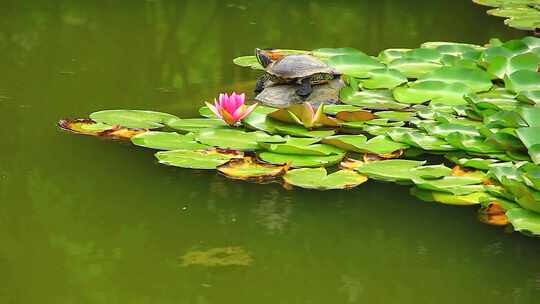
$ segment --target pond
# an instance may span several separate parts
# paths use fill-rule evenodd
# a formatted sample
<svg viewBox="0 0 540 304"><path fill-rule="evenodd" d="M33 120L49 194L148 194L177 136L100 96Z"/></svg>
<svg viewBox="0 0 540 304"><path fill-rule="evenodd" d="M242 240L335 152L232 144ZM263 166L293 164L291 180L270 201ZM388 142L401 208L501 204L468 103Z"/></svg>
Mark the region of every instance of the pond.
<svg viewBox="0 0 540 304"><path fill-rule="evenodd" d="M202 103L223 91L252 91L258 73L232 65L232 58L253 52L254 47L277 47L299 49L351 46L373 54L390 47L416 47L425 41L455 41L482 44L494 36L505 40L524 36L523 32L505 27L501 19L486 15L486 9L467 0L443 1L344 1L182 1L150 0L143 1L5 0L0 4L0 107L2 147L0 151L0 303L414 303L536 303L540 297L540 243L537 239L503 232L501 228L479 224L474 208L461 208L423 202L410 195L408 187L371 181L350 191L329 191L287 190L277 184L261 185L230 180L211 172L159 166L150 151L124 144L65 134L55 126L59 118L84 116L101 109L149 109L195 118Z"/></svg>

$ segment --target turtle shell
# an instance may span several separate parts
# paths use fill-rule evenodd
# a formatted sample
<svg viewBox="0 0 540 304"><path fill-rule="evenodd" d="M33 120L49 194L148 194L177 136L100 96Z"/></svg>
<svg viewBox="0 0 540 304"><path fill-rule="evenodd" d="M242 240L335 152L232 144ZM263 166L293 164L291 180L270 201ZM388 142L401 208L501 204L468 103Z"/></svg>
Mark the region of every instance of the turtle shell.
<svg viewBox="0 0 540 304"><path fill-rule="evenodd" d="M266 71L271 74L283 79L287 79L302 78L322 73L327 74L336 74L336 71L325 63L317 58L313 56L305 54L294 54L285 56L267 66Z"/></svg>

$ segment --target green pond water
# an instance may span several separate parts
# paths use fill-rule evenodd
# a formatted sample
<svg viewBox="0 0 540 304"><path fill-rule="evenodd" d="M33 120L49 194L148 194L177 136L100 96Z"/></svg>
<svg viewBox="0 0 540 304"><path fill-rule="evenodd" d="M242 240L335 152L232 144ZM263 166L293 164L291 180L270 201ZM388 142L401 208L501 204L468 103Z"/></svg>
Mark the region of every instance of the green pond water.
<svg viewBox="0 0 540 304"><path fill-rule="evenodd" d="M196 171L158 165L150 151L130 145L74 135L58 130L55 124L62 117L87 117L91 112L103 109L148 109L169 112L184 117L195 117L203 101L211 99L221 91L252 91L257 73L232 65L233 57L252 53L253 47L275 47L305 49L352 46L373 54L390 47L417 47L421 42L441 40L482 43L495 36L504 40L522 37L525 33L505 27L499 18L487 16L484 7L473 5L469 0L437 1L238 1L165 1L1 0L0 5L0 131L0 303L273 303L538 303L540 299L540 241L477 222L475 208L461 208L422 202L408 194L408 187L370 181L351 191L287 191L277 184L260 185L229 180L211 171ZM217 248L214 259L191 260L183 256ZM212 266L214 260L240 265Z"/></svg>

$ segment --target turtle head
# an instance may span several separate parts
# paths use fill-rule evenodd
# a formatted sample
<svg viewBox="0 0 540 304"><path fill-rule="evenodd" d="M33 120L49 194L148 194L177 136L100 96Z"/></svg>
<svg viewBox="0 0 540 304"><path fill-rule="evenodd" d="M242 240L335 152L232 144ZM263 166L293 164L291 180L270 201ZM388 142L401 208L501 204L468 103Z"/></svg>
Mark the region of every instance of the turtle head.
<svg viewBox="0 0 540 304"><path fill-rule="evenodd" d="M262 49L256 48L255 51L255 55L259 63L265 68L272 62L272 57L268 49Z"/></svg>

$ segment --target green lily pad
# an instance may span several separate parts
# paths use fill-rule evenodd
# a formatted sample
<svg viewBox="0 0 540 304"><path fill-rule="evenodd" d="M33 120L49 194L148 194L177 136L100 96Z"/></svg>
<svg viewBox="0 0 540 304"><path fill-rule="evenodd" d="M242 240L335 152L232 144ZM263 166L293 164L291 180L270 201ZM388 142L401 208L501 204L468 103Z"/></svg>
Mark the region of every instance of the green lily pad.
<svg viewBox="0 0 540 304"><path fill-rule="evenodd" d="M502 149L498 146L483 142L485 138L473 136L469 136L458 132L454 132L447 136L446 141L451 145L462 150L467 151L487 154L488 153L493 153L504 152L504 149Z"/></svg>
<svg viewBox="0 0 540 304"><path fill-rule="evenodd" d="M457 124L449 123L440 123L442 124L437 124L426 126L424 130L430 135L438 137L444 139L450 134L454 132L458 132L466 135L473 136L481 136L480 132L475 127Z"/></svg>
<svg viewBox="0 0 540 304"><path fill-rule="evenodd" d="M505 75L509 75L516 71L523 70L528 70L536 72L539 66L540 62L540 58L536 55L532 53L527 53L521 54L508 58L503 56L495 56L491 57L487 63L487 72L494 75L499 78L503 79Z"/></svg>
<svg viewBox="0 0 540 304"><path fill-rule="evenodd" d="M419 78L417 82L432 81L440 81L449 84L462 84L468 87L471 91L476 92L489 91L492 86L491 78L486 72L479 69L473 69L461 67L442 67L434 71Z"/></svg>
<svg viewBox="0 0 540 304"><path fill-rule="evenodd" d="M182 150L164 151L156 153L155 156L160 163L177 167L197 169L214 169L218 166L223 164L234 158L242 158L244 154L231 152L231 153L219 151L214 149L215 150Z"/></svg>
<svg viewBox="0 0 540 304"><path fill-rule="evenodd" d="M522 102L527 103L534 105L540 105L540 90L533 90L531 91L522 91L517 97L518 100Z"/></svg>
<svg viewBox="0 0 540 304"><path fill-rule="evenodd" d="M242 150L243 151L255 150L259 148L259 142L283 142L286 140L282 137L277 135L268 135L267 133L259 131L250 132L234 129L218 129L204 129L195 134L195 139L199 142L206 145L218 147L222 149Z"/></svg>
<svg viewBox="0 0 540 304"><path fill-rule="evenodd" d="M273 119L267 118L265 123L272 128L278 133L287 135L303 137L322 138L336 134L334 130L318 129L314 129L310 130L300 125L291 124L277 121Z"/></svg>
<svg viewBox="0 0 540 304"><path fill-rule="evenodd" d="M248 67L254 69L260 70L264 70L264 69L260 64L258 61L256 56L250 55L252 56L241 56L234 59L233 58L233 63L236 65L243 67Z"/></svg>
<svg viewBox="0 0 540 304"><path fill-rule="evenodd" d="M450 48L454 50L459 50L459 52L455 51L457 53L464 53L470 51L480 51L484 49L484 47L478 45L465 43L451 42L444 42L436 41L434 42L425 42L421 44L422 49L423 48L429 48L436 49L440 51L441 49ZM452 55L456 55L458 54L454 54ZM447 53L449 52L444 52Z"/></svg>
<svg viewBox="0 0 540 304"><path fill-rule="evenodd" d="M358 54L341 55L330 57L326 63L341 73L347 75L360 78L365 78L369 77L369 71L378 69L385 68L385 65L381 63L374 58L364 54Z"/></svg>
<svg viewBox="0 0 540 304"><path fill-rule="evenodd" d="M368 72L368 79L362 80L362 87L368 89L391 89L402 84L407 82L407 78L402 73L397 70L393 69L375 69Z"/></svg>
<svg viewBox="0 0 540 304"><path fill-rule="evenodd" d="M517 112L513 111L509 111L499 110L493 114L487 115L485 113L483 121L485 126L489 128L515 128L524 127L528 125Z"/></svg>
<svg viewBox="0 0 540 304"><path fill-rule="evenodd" d="M266 143L260 142L259 146L268 151L281 154L310 155L318 155L322 156L335 155L343 154L344 150L334 147L336 146L325 144L304 144L297 141L289 141L285 143Z"/></svg>
<svg viewBox="0 0 540 304"><path fill-rule="evenodd" d="M378 109L382 110L387 109L395 109L393 110L402 109L408 107L409 105L404 104L396 102L393 97L391 91L387 90L367 90L359 91L355 90L350 87L344 87L340 92L340 100L344 103L350 105L372 109Z"/></svg>
<svg viewBox="0 0 540 304"><path fill-rule="evenodd" d="M397 70L408 78L419 78L436 70L442 67L442 64L422 59L412 58L400 58L395 60L388 64L388 68Z"/></svg>
<svg viewBox="0 0 540 304"><path fill-rule="evenodd" d="M477 192L464 195L455 195L450 193L435 191L425 190L414 187L411 190L411 194L424 201L431 202L435 202L452 205L475 205L479 204L482 199L490 196L485 192Z"/></svg>
<svg viewBox="0 0 540 304"><path fill-rule="evenodd" d="M336 105L325 105L324 109L324 113L326 114L335 115L339 112L348 111L357 111L361 110L361 108L353 105L342 104L338 104Z"/></svg>
<svg viewBox="0 0 540 304"><path fill-rule="evenodd" d="M292 170L286 173L283 178L289 184L300 187L310 189L324 190L337 189L347 189L355 187L367 181L367 177L363 176L352 170L340 170L331 174L327 173L326 169L322 168L304 168L302 169L298 169Z"/></svg>
<svg viewBox="0 0 540 304"><path fill-rule="evenodd" d="M457 150L453 146L449 144L444 140L437 137L428 135L422 132L416 131L403 131L399 129L395 129L390 131L386 134L393 139L392 140L403 143L429 151L448 151Z"/></svg>
<svg viewBox="0 0 540 304"><path fill-rule="evenodd" d="M528 150L528 153L535 164L540 164L540 127L530 127L526 128L520 128L515 131L518 137L523 143Z"/></svg>
<svg viewBox="0 0 540 304"><path fill-rule="evenodd" d="M484 190L483 185L478 185L482 182L476 178L472 178L464 176L446 176L439 179L413 179L413 181L419 189L434 191L451 193L455 195L463 195L470 194L476 192L483 192Z"/></svg>
<svg viewBox="0 0 540 304"><path fill-rule="evenodd" d="M137 128L152 129L164 127L164 124L173 119L177 119L177 117L170 114L159 112L135 110L106 110L104 111L95 112L90 115L91 119L97 122L112 125L118 125L129 128Z"/></svg>
<svg viewBox="0 0 540 304"><path fill-rule="evenodd" d="M411 172L411 169L424 165L426 161L418 161L398 159L393 160L387 160L363 163L362 163L354 169L362 174L366 175L371 178L380 180L389 181L409 181L417 175Z"/></svg>
<svg viewBox="0 0 540 304"><path fill-rule="evenodd" d="M510 223L511 223L515 230L528 235L540 236L540 214L535 212L524 209L519 208L515 208L507 211L506 215Z"/></svg>
<svg viewBox="0 0 540 304"><path fill-rule="evenodd" d="M390 121L410 121L413 116L415 116L415 112L409 112L389 111L382 111L374 113L376 117L387 119Z"/></svg>
<svg viewBox="0 0 540 304"><path fill-rule="evenodd" d="M345 153L334 155L322 156L306 155L284 154L269 152L262 152L258 154L259 158L264 161L273 164L290 164L291 167L316 167L325 166L325 167L334 165L338 163L342 160L345 155Z"/></svg>
<svg viewBox="0 0 540 304"><path fill-rule="evenodd" d="M356 49L347 47L345 48L322 48L316 49L311 52L314 56L321 58L328 58L341 55L356 55L358 54L365 55L364 53Z"/></svg>
<svg viewBox="0 0 540 304"><path fill-rule="evenodd" d="M443 165L428 165L426 166L421 166L411 169L411 174L414 176L415 184L417 179L426 179L430 180L448 176L453 173L451 169Z"/></svg>
<svg viewBox="0 0 540 304"><path fill-rule="evenodd" d="M405 144L392 141L392 140L385 136L377 136L368 140L362 135L338 135L324 138L322 142L325 143L330 144L345 150L361 153L369 153L381 155L388 154L403 149L407 149L409 146Z"/></svg>
<svg viewBox="0 0 540 304"><path fill-rule="evenodd" d="M242 120L243 125L251 129L262 131L272 134L275 134L277 131L274 126L269 120L270 120L267 115L268 114L260 113L254 111L252 113Z"/></svg>
<svg viewBox="0 0 540 304"><path fill-rule="evenodd" d="M403 58L407 58L414 59L429 61L439 63L443 55L435 49L431 48L417 48L411 50L403 55Z"/></svg>
<svg viewBox="0 0 540 304"><path fill-rule="evenodd" d="M257 59L256 56L252 55L250 56L241 56L234 59L233 58L233 63L239 66L244 67L248 67L254 69L260 70L264 70L264 69L260 64ZM280 49L276 49L271 51L282 55L299 54L303 54L308 53L307 51L299 50Z"/></svg>
<svg viewBox="0 0 540 304"><path fill-rule="evenodd" d="M132 143L138 146L155 149L162 150L200 150L205 149L210 147L199 143L194 140L194 135L192 134L182 135L175 132L166 132L150 131L135 136L131 138Z"/></svg>
<svg viewBox="0 0 540 304"><path fill-rule="evenodd" d="M228 125L221 119L202 118L184 119L176 118L168 121L167 126L177 130L188 132L196 131L204 129L213 128L228 128Z"/></svg>
<svg viewBox="0 0 540 304"><path fill-rule="evenodd" d="M461 83L451 83L451 84L440 81L423 81L419 82L410 83L407 85L398 87L393 90L394 97L399 102L409 104L420 104L429 101L433 103L440 103L448 105L463 105L467 103L463 98L463 96L472 92L467 86Z"/></svg>
<svg viewBox="0 0 540 304"><path fill-rule="evenodd" d="M528 125L528 126L533 127L540 127L540 108L536 107L520 107L517 112L518 112Z"/></svg>
<svg viewBox="0 0 540 304"><path fill-rule="evenodd" d="M526 70L520 70L504 77L504 81L507 89L513 92L520 93L525 91L529 91L540 90L540 73L534 71Z"/></svg>
<svg viewBox="0 0 540 304"><path fill-rule="evenodd" d="M445 157L450 160L456 164L460 165L460 166L473 168L483 170L488 170L492 164L499 162L500 161L496 159L492 159L476 158L468 155L468 154L461 152L452 152L444 155Z"/></svg>
<svg viewBox="0 0 540 304"><path fill-rule="evenodd" d="M393 61L397 59L402 58L406 53L410 51L410 49L388 49L381 51L378 56L379 61L383 63L388 64Z"/></svg>

